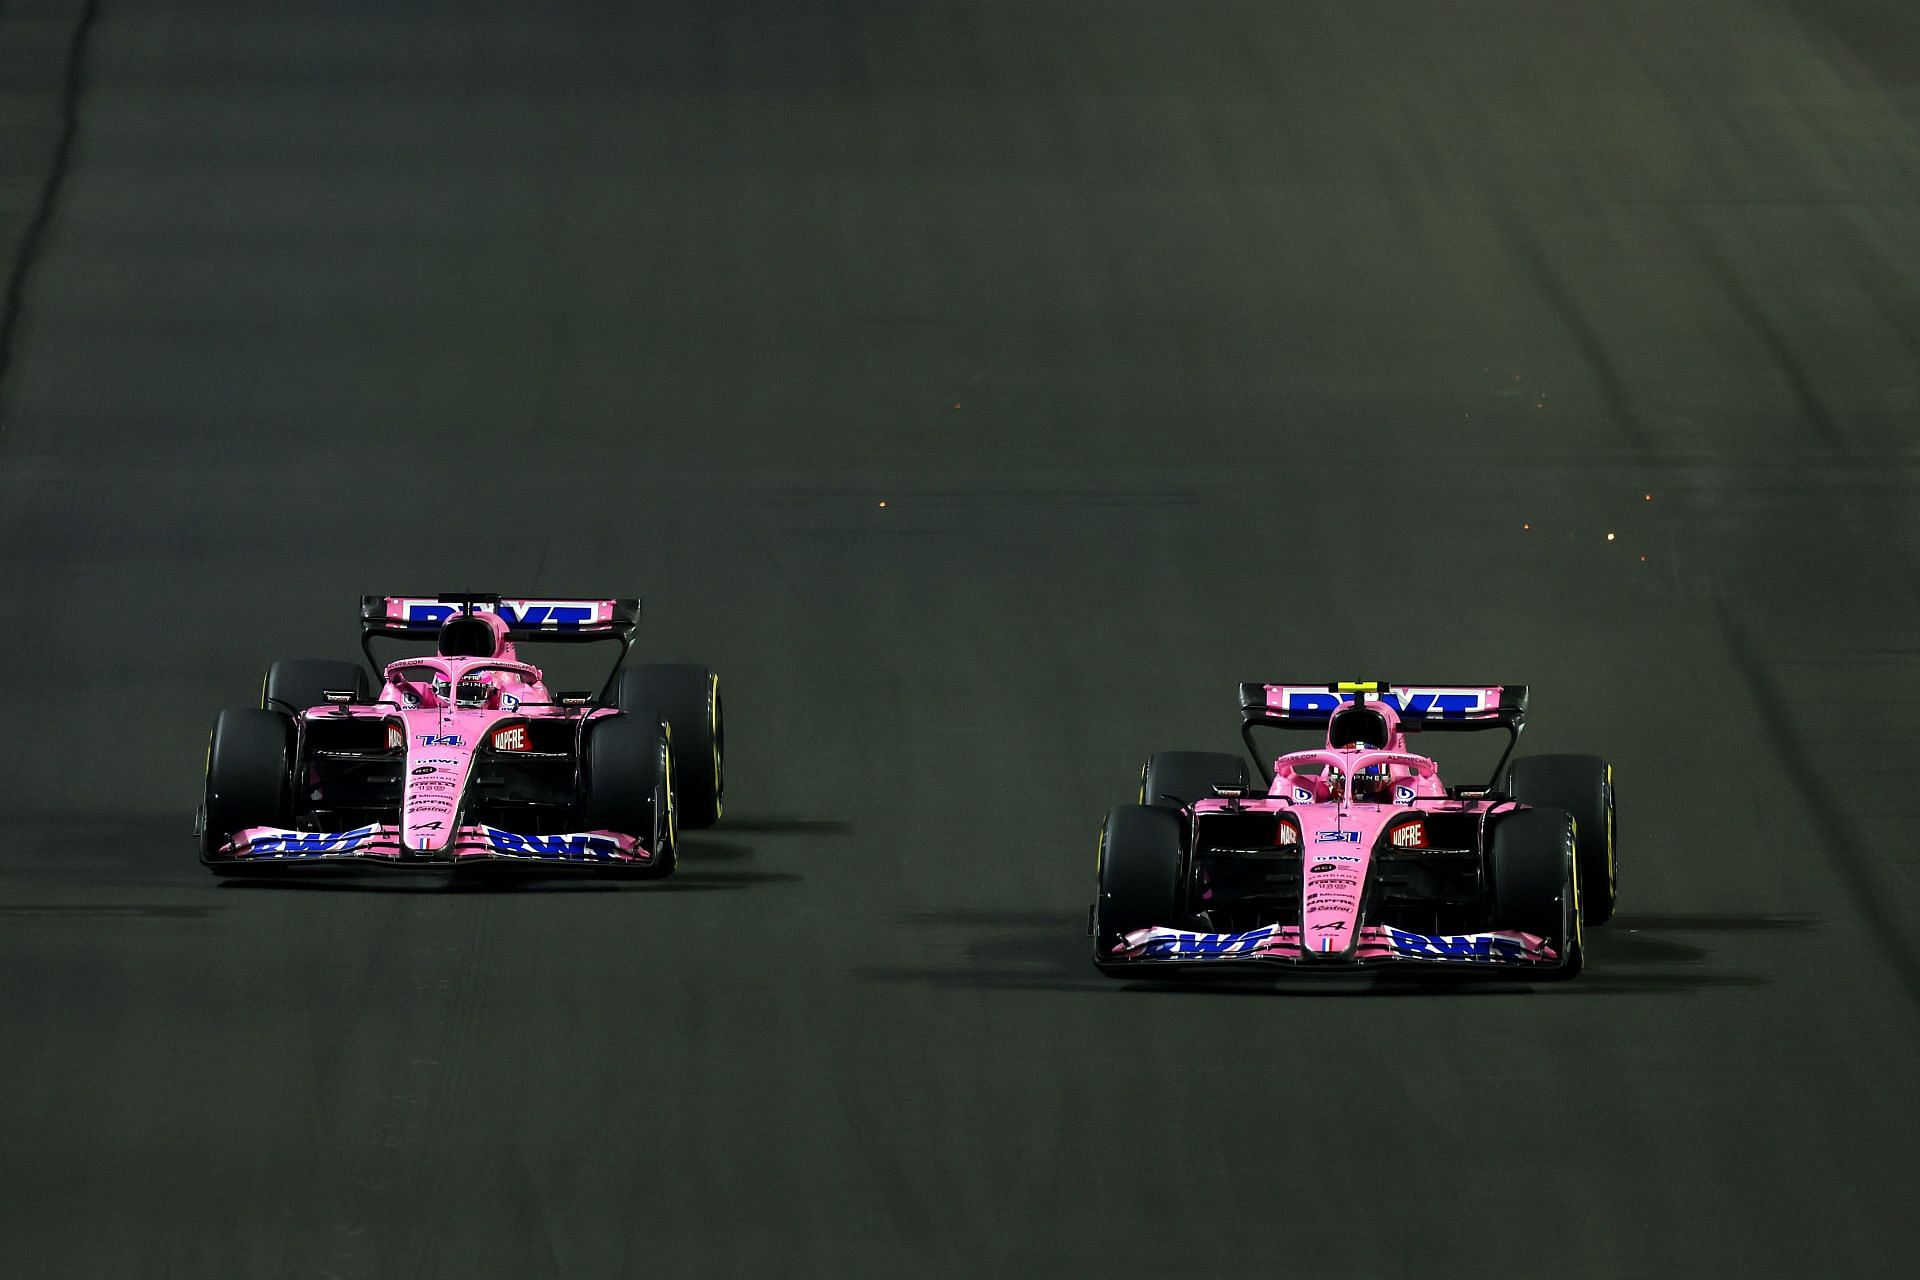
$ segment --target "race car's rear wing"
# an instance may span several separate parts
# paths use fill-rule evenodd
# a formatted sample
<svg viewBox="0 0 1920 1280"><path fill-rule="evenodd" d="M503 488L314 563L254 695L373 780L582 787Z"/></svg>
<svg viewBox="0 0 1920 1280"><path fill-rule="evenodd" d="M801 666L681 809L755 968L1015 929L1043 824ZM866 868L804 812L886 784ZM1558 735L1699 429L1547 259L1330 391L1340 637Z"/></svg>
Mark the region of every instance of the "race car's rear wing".
<svg viewBox="0 0 1920 1280"><path fill-rule="evenodd" d="M622 647L613 669L617 672L632 646L638 626L640 606L638 598L516 598L487 593L460 592L428 596L363 595L361 609L362 647L375 671L381 670L370 643L377 637L432 642L447 619L463 612L498 614L506 623L509 635L516 640L572 642L618 642Z"/></svg>
<svg viewBox="0 0 1920 1280"><path fill-rule="evenodd" d="M1507 747L1493 774L1497 781L1512 753L1525 720L1529 695L1527 685L1470 685L1396 684L1385 681L1343 681L1320 683L1245 682L1240 685L1243 739L1256 762L1265 770L1264 758L1254 743L1253 730L1260 727L1325 731L1335 710L1358 699L1373 699L1393 708L1405 732L1504 730L1510 735Z"/></svg>

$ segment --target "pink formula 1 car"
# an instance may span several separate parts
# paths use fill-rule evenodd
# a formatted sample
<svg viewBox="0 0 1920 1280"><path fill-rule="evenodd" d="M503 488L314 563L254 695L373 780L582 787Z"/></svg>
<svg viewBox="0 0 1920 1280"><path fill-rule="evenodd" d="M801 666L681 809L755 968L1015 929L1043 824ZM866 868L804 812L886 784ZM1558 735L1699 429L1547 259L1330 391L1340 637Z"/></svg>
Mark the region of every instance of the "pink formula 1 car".
<svg viewBox="0 0 1920 1280"><path fill-rule="evenodd" d="M469 594L437 597L364 597L361 629L368 664L313 660L275 661L266 675L261 708L221 712L212 732L199 828L202 861L220 875L345 863L426 870L474 866L588 870L659 878L675 868L678 827L705 827L718 820L724 794L723 730L718 678L703 665L625 665L638 620L637 600L513 600ZM517 641L612 642L620 653L599 691L554 692L541 669L519 658ZM434 652L378 666L372 643L380 638L431 643ZM375 692L368 666L382 673Z"/></svg>
<svg viewBox="0 0 1920 1280"><path fill-rule="evenodd" d="M1263 726L1324 732L1323 746L1279 756L1256 783L1237 754L1159 752L1144 765L1139 803L1112 809L1101 835L1092 923L1097 968L1112 977L1137 977L1168 968L1269 964L1316 972L1423 966L1512 973L1541 979L1571 979L1582 967L1583 926L1603 923L1612 913L1616 891L1614 795L1610 765L1595 756L1543 755L1511 760L1527 708L1525 686L1397 686L1357 682L1326 685L1242 684L1242 736L1256 761L1255 730ZM1439 731L1504 729L1509 736L1491 785L1447 786L1433 760L1408 749L1407 736Z"/></svg>

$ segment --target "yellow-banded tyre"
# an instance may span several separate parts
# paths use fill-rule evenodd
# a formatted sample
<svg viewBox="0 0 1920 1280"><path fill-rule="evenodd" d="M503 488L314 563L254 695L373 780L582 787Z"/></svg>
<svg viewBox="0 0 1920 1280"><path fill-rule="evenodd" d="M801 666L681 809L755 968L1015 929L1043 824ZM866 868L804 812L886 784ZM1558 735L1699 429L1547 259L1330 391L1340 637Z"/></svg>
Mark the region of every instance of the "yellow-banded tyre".
<svg viewBox="0 0 1920 1280"><path fill-rule="evenodd" d="M1552 754L1523 757L1513 762L1509 770L1506 790L1525 805L1562 809L1573 817L1576 826L1579 890L1586 924L1604 925L1614 913L1617 891L1617 829L1612 767L1597 755Z"/></svg>
<svg viewBox="0 0 1920 1280"><path fill-rule="evenodd" d="M615 679L609 701L624 712L643 708L654 712L671 727L674 761L674 785L680 825L692 830L714 826L723 812L725 781L725 746L723 709L718 676L707 667L696 664L643 664L620 670Z"/></svg>
<svg viewBox="0 0 1920 1280"><path fill-rule="evenodd" d="M1530 808L1493 818L1488 857L1492 887L1494 928L1516 930L1547 939L1561 958L1559 966L1529 967L1516 975L1539 981L1564 981L1578 976L1584 965L1584 942L1576 866L1574 819L1562 810L1546 808Z"/></svg>
<svg viewBox="0 0 1920 1280"><path fill-rule="evenodd" d="M672 745L669 731L656 712L642 708L594 721L588 730L582 761L588 819L596 828L619 832L643 841L655 856L648 867L621 867L617 874L639 878L660 878L671 874L677 862L678 828L672 784Z"/></svg>

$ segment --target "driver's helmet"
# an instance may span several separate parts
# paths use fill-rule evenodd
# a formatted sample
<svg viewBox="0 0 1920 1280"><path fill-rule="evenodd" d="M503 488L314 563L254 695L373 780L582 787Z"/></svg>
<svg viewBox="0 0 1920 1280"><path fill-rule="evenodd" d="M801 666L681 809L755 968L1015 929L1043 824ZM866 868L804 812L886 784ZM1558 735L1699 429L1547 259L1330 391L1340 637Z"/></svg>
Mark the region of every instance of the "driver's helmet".
<svg viewBox="0 0 1920 1280"><path fill-rule="evenodd" d="M464 709L495 709L499 706L498 693L499 673L494 671L472 671L461 676L456 686L454 698L455 706Z"/></svg>
<svg viewBox="0 0 1920 1280"><path fill-rule="evenodd" d="M1353 798L1358 801L1385 802L1391 793L1392 781L1388 768L1385 764L1377 763L1360 768L1354 773L1352 782Z"/></svg>

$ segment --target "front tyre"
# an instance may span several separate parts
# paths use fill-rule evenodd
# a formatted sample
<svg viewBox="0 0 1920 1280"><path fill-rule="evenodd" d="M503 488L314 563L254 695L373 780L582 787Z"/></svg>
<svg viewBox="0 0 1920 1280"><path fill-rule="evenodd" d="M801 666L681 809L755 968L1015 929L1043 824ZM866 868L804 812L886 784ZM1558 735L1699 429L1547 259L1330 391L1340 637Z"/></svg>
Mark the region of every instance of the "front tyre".
<svg viewBox="0 0 1920 1280"><path fill-rule="evenodd" d="M1544 981L1566 981L1578 976L1584 965L1582 917L1577 875L1577 834L1575 820L1561 809L1533 808L1498 816L1493 826L1489 852L1496 928L1516 930L1547 939L1562 958L1560 966L1531 968L1525 976Z"/></svg>
<svg viewBox="0 0 1920 1280"><path fill-rule="evenodd" d="M615 831L641 840L656 857L647 867L618 867L618 873L638 878L661 878L673 873L677 860L678 825L673 787L673 754L670 733L654 712L643 710L597 719L589 729L583 762L588 819L596 829Z"/></svg>
<svg viewBox="0 0 1920 1280"><path fill-rule="evenodd" d="M670 725L675 766L674 788L680 823L691 830L714 826L721 814L724 800L724 720L718 676L708 668L697 664L646 664L620 670L611 689L611 704L629 714L636 709L648 709Z"/></svg>
<svg viewBox="0 0 1920 1280"><path fill-rule="evenodd" d="M1130 932L1148 927L1173 925L1184 916L1184 825L1179 811L1163 807L1124 805L1111 810L1103 828L1098 851L1094 921L1096 966L1108 976L1120 977L1137 971L1134 965L1107 962Z"/></svg>
<svg viewBox="0 0 1920 1280"><path fill-rule="evenodd" d="M1588 755L1556 754L1521 757L1510 766L1506 791L1526 805L1562 809L1573 817L1577 829L1579 888L1585 922L1597 925L1606 923L1614 913L1617 891L1616 821L1612 768L1603 758Z"/></svg>
<svg viewBox="0 0 1920 1280"><path fill-rule="evenodd" d="M207 863L239 831L252 827L290 827L292 822L292 724L287 716L271 711L247 709L222 711L217 718L209 741L202 815L201 860Z"/></svg>

